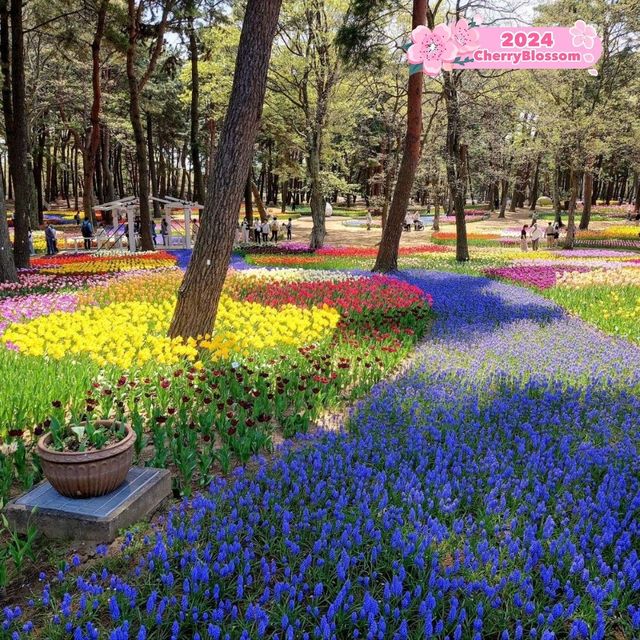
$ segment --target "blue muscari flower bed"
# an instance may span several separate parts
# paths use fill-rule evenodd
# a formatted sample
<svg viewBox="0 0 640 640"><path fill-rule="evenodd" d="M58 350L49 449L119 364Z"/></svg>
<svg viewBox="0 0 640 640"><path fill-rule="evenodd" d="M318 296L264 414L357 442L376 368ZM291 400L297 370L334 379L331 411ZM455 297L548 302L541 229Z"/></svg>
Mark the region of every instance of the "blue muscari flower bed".
<svg viewBox="0 0 640 640"><path fill-rule="evenodd" d="M327 638L558 639L640 638L640 398L638 394L640 352L624 342L610 339L563 315L558 308L530 292L480 278L416 273L408 277L433 293L439 316L432 339L423 344L410 369L399 379L381 384L354 410L346 431L305 438L294 447L286 444L281 456L251 472L238 471L232 481L215 481L207 494L180 504L152 535L128 534L121 557L82 573L67 567L47 585L33 610L5 609L3 627L7 637L30 638L32 618L46 638L179 639Z"/></svg>

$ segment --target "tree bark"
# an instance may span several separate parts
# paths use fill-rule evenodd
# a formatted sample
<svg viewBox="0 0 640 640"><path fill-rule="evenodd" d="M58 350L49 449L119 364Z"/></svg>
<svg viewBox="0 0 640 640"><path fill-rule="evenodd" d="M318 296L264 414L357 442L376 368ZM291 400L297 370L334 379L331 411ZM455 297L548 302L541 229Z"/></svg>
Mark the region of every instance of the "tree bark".
<svg viewBox="0 0 640 640"><path fill-rule="evenodd" d="M460 262L469 261L469 256L464 206L465 164L466 145L460 145L460 131L461 127L459 106L457 90L452 72L446 71L443 73L444 79L444 89L447 117L447 157L446 162L448 182L455 212L456 224L456 260Z"/></svg>
<svg viewBox="0 0 640 640"><path fill-rule="evenodd" d="M18 282L18 277L9 236L9 231L5 206L5 198L2 180L0 180L0 283L12 282L13 283Z"/></svg>
<svg viewBox="0 0 640 640"><path fill-rule="evenodd" d="M268 66L282 0L248 0L236 62L232 91L213 169L209 179L198 239L188 268L178 294L178 301L169 332L170 336L197 337L211 332L214 324L236 232L238 213L253 155L253 147L259 125L266 88Z"/></svg>
<svg viewBox="0 0 640 640"><path fill-rule="evenodd" d="M440 229L440 196L437 192L434 199L434 215L432 227L432 231L438 232ZM438 187L439 189L439 184Z"/></svg>
<svg viewBox="0 0 640 640"><path fill-rule="evenodd" d="M153 198L153 216L156 218L161 218L160 203L155 199L158 195L158 182L155 162L153 142L153 125L151 113L147 111L146 116L146 134L148 150L148 155L149 171L151 187L151 194Z"/></svg>
<svg viewBox="0 0 640 640"><path fill-rule="evenodd" d="M540 153L537 157L536 162L534 175L530 195L530 205L529 207L530 211L536 211L537 205L539 186L539 182L541 159Z"/></svg>
<svg viewBox="0 0 640 640"><path fill-rule="evenodd" d="M570 197L568 211L567 232L564 247L566 249L574 249L576 228L575 221L575 212L578 193L578 177L576 171L572 168L570 171Z"/></svg>
<svg viewBox="0 0 640 640"><path fill-rule="evenodd" d="M267 221L268 217L266 209L259 190L255 182L251 181L251 186L253 198L258 209L261 222Z"/></svg>
<svg viewBox="0 0 640 640"><path fill-rule="evenodd" d="M38 217L38 224L43 224L43 202L44 202L42 178L44 162L44 152L47 134L47 130L44 124L39 127L37 145L35 152L33 166L33 171L36 194L37 209Z"/></svg>
<svg viewBox="0 0 640 640"><path fill-rule="evenodd" d="M498 217L503 220L506 216L506 209L507 201L509 186L509 181L506 179L502 179L502 189L501 193L499 214Z"/></svg>
<svg viewBox="0 0 640 640"><path fill-rule="evenodd" d="M104 184L103 189L106 201L111 202L115 200L114 178L112 169L110 165L110 134L106 124L102 128L102 171Z"/></svg>
<svg viewBox="0 0 640 640"><path fill-rule="evenodd" d="M244 197L245 209L245 215L249 223L251 229L253 225L253 211L252 188L252 177L250 172L245 185Z"/></svg>
<svg viewBox="0 0 640 640"><path fill-rule="evenodd" d="M317 249L323 246L326 235L325 212L326 206L322 189L320 174L321 165L320 156L321 152L320 147L320 136L322 135L320 131L315 131L311 134L313 138L309 145L309 165L308 169L311 185L311 213L313 224L310 241L310 249Z"/></svg>
<svg viewBox="0 0 640 640"><path fill-rule="evenodd" d="M141 28L140 21L142 5L136 6L136 0L128 0L128 44L126 56L126 67L130 98L129 113L134 135L136 151L136 161L138 169L138 182L141 247L143 251L152 251L154 247L151 231L151 218L149 204L149 175L148 162L144 131L141 118L140 95L146 83L154 71L158 58L163 47L164 34L167 23L170 3L164 2L162 17L157 29L156 38L147 68L143 76L139 79L136 72L137 45L140 35Z"/></svg>
<svg viewBox="0 0 640 640"><path fill-rule="evenodd" d="M93 94L90 119L91 125L83 155L83 206L85 218L90 219L95 229L96 220L93 208L94 200L93 179L98 149L100 142L101 82L100 49L105 30L107 12L109 0L102 0L98 9L96 28L91 46L92 54L92 90Z"/></svg>
<svg viewBox="0 0 640 640"><path fill-rule="evenodd" d="M191 63L191 103L190 114L191 118L190 131L191 155L192 166L194 178L193 200L200 203L204 201L204 185L201 158L199 138L199 79L198 56L198 46L195 28L195 20L192 16L189 32L189 43Z"/></svg>
<svg viewBox="0 0 640 640"><path fill-rule="evenodd" d="M560 169L556 166L554 170L552 188L552 197L555 215L555 223L560 225L562 224L561 213L560 186L559 184L560 180Z"/></svg>
<svg viewBox="0 0 640 640"><path fill-rule="evenodd" d="M22 0L8 0L1 0L0 5L0 62L2 67L3 83L2 92L6 139L10 169L13 185L15 202L14 217L14 260L17 268L27 268L30 263L30 254L28 238L31 217L33 211L36 222L34 182L29 152L29 140L27 120L24 57Z"/></svg>
<svg viewBox="0 0 640 640"><path fill-rule="evenodd" d="M402 231L402 225L407 212L416 172L419 164L422 144L422 113L423 73L414 73L409 78L408 86L407 125L403 154L397 176L397 180L392 200L384 227L382 237L373 271L378 272L392 272L398 269L399 248ZM412 29L425 24L427 20L427 0L414 0L412 12ZM432 27L432 17L430 13L430 27Z"/></svg>
<svg viewBox="0 0 640 640"><path fill-rule="evenodd" d="M590 222L591 208L591 201L593 186L593 174L591 170L587 169L584 175L583 200L583 209L579 226L580 230L587 230Z"/></svg>

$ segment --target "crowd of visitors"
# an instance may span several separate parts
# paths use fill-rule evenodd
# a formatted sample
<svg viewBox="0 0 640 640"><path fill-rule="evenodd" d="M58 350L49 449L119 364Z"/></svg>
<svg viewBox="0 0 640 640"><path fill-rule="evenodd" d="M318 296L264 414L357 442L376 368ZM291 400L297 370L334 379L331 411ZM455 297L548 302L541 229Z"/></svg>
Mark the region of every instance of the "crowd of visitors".
<svg viewBox="0 0 640 640"><path fill-rule="evenodd" d="M556 222L549 222L545 230L541 228L535 218L530 225L526 224L522 227L520 235L520 246L522 251L528 251L529 247L529 241L531 241L531 247L533 251L538 251L542 239L546 237L547 248L553 248L557 246L560 235L560 225Z"/></svg>
<svg viewBox="0 0 640 640"><path fill-rule="evenodd" d="M246 244L252 242L259 244L270 242L276 243L281 239L286 237L286 240L292 240L292 218L288 218L287 222L280 222L275 215L264 220L257 218L252 222L246 217L238 225L238 241Z"/></svg>

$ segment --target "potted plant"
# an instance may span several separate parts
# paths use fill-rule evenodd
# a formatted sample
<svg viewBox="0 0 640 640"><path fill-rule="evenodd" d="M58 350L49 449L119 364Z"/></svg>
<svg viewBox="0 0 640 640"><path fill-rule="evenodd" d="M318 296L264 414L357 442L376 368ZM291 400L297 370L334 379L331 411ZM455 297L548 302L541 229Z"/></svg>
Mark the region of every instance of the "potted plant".
<svg viewBox="0 0 640 640"><path fill-rule="evenodd" d="M86 498L102 496L115 490L123 483L132 464L136 434L128 424L114 420L95 420L69 423L57 418L52 418L49 431L38 439L37 451L45 477L61 495L72 498Z"/></svg>

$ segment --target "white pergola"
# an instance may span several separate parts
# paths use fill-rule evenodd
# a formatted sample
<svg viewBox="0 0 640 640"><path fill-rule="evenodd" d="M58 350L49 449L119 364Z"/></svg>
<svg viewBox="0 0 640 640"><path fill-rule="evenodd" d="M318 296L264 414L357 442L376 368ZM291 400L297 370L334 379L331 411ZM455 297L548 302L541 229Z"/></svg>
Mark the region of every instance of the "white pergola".
<svg viewBox="0 0 640 640"><path fill-rule="evenodd" d="M128 246L130 252L136 252L135 222L136 214L139 209L139 199L133 196L94 206L93 211L111 211L113 216L113 232L110 236L104 231L104 244L100 244L100 235L97 235L97 241L98 249L107 248L109 241L113 240L112 248L122 249L122 233L119 232L122 225L119 221L121 216L127 218ZM183 246L187 249L192 248L191 217L193 210L202 210L203 206L198 203L191 202L166 195L164 198L154 197L150 200L150 206L153 201L161 204L168 230L167 241L167 246L172 247L172 227L174 211L183 209L185 234Z"/></svg>
<svg viewBox="0 0 640 640"><path fill-rule="evenodd" d="M183 210L185 234L184 241L184 248L188 249L192 249L191 216L194 209L200 211L204 208L202 204L187 201L169 196L165 196L164 198L154 197L153 200L161 204L164 212L164 218L167 224L168 232L167 243L170 248L172 245L172 228L173 214L175 210Z"/></svg>

